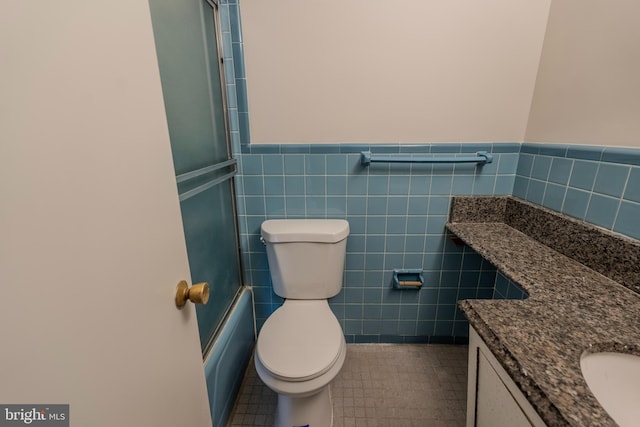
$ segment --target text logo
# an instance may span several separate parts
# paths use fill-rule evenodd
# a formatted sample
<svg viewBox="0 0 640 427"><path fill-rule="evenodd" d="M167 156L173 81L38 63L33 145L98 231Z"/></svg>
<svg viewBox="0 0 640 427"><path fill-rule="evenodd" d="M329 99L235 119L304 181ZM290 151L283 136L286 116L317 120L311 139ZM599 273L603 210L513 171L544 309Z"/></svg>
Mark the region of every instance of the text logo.
<svg viewBox="0 0 640 427"><path fill-rule="evenodd" d="M9 426L65 427L69 427L69 404L0 404L0 427Z"/></svg>

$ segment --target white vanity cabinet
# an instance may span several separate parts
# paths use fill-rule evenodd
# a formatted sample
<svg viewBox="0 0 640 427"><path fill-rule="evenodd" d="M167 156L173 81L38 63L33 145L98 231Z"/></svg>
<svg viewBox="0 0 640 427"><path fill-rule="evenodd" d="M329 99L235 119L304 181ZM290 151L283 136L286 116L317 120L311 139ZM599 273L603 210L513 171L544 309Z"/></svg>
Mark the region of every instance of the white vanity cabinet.
<svg viewBox="0 0 640 427"><path fill-rule="evenodd" d="M467 427L541 427L546 425L528 401L473 328L470 326L467 407Z"/></svg>

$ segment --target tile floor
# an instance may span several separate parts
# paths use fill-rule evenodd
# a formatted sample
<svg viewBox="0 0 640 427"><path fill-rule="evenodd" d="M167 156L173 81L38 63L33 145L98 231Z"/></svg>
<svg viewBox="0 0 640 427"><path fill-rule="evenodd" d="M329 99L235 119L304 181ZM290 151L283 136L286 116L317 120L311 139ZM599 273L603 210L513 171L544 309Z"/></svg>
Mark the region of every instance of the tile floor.
<svg viewBox="0 0 640 427"><path fill-rule="evenodd" d="M332 383L332 393L334 409L334 427L415 427L452 427L465 426L467 370L467 357L468 347L463 345L414 344L349 344L346 361L341 372ZM273 426L276 403L276 394L266 387L258 377L251 360L227 427L248 426Z"/></svg>

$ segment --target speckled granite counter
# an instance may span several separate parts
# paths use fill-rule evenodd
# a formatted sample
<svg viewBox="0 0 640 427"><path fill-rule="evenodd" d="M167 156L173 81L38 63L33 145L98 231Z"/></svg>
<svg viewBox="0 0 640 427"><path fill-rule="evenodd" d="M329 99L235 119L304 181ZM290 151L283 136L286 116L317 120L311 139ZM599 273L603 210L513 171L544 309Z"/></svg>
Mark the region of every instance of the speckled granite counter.
<svg viewBox="0 0 640 427"><path fill-rule="evenodd" d="M640 242L607 231L511 197L454 197L448 229L493 264L509 278L529 293L527 300L466 300L459 303L461 310L548 426L612 426L616 425L591 393L581 374L580 358L584 351L621 351L640 355L640 295L636 293L640 285ZM582 264L550 247L558 248L583 262Z"/></svg>

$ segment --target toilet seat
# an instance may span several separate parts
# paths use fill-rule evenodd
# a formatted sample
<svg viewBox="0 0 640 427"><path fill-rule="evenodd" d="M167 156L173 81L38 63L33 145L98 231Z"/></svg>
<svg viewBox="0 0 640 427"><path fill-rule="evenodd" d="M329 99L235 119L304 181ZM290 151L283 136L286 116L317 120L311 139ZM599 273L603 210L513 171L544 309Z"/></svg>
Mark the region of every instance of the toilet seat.
<svg viewBox="0 0 640 427"><path fill-rule="evenodd" d="M256 346L256 355L260 362L269 372L272 376L280 380L296 382L301 381L308 381L322 375L331 369L343 351L345 342L342 330L339 323L329 306L327 300L293 300L289 299L269 317L261 329Z"/></svg>

